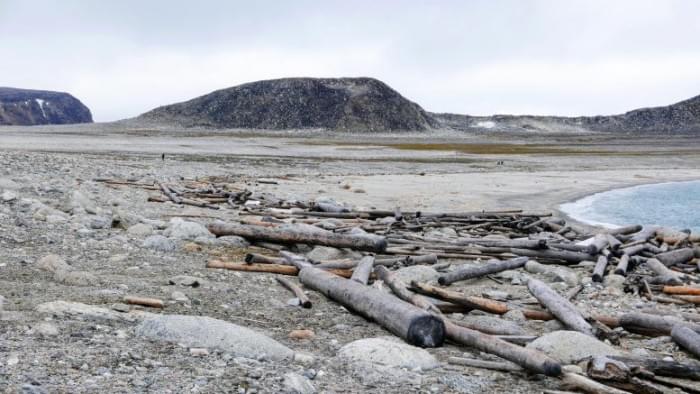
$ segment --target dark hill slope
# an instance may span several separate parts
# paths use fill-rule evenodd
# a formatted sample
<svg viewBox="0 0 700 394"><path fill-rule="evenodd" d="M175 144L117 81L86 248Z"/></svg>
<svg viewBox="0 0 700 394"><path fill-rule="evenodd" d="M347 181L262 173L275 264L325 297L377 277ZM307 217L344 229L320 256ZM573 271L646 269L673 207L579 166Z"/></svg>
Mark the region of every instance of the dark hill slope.
<svg viewBox="0 0 700 394"><path fill-rule="evenodd" d="M92 123L92 116L90 110L76 98L67 93L0 87L0 125L36 125L59 124Z"/></svg>

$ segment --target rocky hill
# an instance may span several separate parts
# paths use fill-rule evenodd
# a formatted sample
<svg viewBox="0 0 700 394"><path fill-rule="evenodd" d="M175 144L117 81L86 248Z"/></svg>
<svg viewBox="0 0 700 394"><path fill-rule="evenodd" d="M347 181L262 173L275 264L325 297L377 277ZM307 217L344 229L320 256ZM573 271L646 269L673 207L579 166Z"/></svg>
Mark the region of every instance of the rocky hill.
<svg viewBox="0 0 700 394"><path fill-rule="evenodd" d="M288 78L253 82L221 90L181 103L160 107L144 114L136 119L141 122L188 127L234 128L279 130L294 129L322 129L342 131L375 132L398 131L425 131L437 126L437 122L418 105L408 100L382 82L371 78L351 78L329 79L305 78Z"/></svg>
<svg viewBox="0 0 700 394"><path fill-rule="evenodd" d="M31 90L0 87L0 125L38 125L84 123L92 123L92 116L90 110L76 98L67 93L47 91Z"/></svg>

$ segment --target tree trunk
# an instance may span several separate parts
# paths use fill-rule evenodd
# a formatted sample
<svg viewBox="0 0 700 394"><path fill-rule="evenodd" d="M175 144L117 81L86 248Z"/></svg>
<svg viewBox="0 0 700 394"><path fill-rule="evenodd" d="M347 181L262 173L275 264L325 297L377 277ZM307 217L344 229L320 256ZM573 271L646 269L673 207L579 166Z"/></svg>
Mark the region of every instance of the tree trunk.
<svg viewBox="0 0 700 394"><path fill-rule="evenodd" d="M495 260L490 260L486 263L479 265L465 265L460 267L449 273L442 275L438 278L438 282L442 285L448 285L458 281L470 279L508 270L519 268L524 266L528 259L527 257L520 257L503 261Z"/></svg>
<svg viewBox="0 0 700 394"><path fill-rule="evenodd" d="M567 327L590 336L595 336L593 328L583 317L580 311L572 304L542 282L533 278L529 278L527 285L530 293L544 306L560 321Z"/></svg>
<svg viewBox="0 0 700 394"><path fill-rule="evenodd" d="M671 336L678 345L686 350L695 356L695 357L700 358L700 334L687 327L679 325L674 326L671 332Z"/></svg>

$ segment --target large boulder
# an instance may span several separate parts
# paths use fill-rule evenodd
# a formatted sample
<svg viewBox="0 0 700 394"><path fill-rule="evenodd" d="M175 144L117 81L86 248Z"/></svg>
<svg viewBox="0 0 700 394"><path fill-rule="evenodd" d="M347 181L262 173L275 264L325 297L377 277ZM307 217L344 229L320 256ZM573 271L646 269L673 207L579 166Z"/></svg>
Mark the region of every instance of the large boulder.
<svg viewBox="0 0 700 394"><path fill-rule="evenodd" d="M201 224L195 222L187 221L177 218L171 220L170 224L163 234L167 237L183 240L194 240L200 237L214 238L214 236Z"/></svg>

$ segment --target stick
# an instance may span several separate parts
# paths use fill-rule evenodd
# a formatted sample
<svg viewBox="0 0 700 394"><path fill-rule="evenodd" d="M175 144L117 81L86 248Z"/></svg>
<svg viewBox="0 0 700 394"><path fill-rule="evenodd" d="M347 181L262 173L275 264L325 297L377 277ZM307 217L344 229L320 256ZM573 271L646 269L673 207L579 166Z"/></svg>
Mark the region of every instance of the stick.
<svg viewBox="0 0 700 394"><path fill-rule="evenodd" d="M276 280L282 285L289 290L292 291L299 300L302 307L307 309L312 307L312 304L308 297L299 286L287 279L282 277L276 277Z"/></svg>
<svg viewBox="0 0 700 394"><path fill-rule="evenodd" d="M353 272L351 279L355 281L364 285L367 285L369 278L373 268L375 257L370 255L362 258Z"/></svg>
<svg viewBox="0 0 700 394"><path fill-rule="evenodd" d="M268 264L252 264L227 262L214 259L208 262L206 266L208 268L218 268L236 271L271 273L293 276L297 276L299 269L292 265ZM350 278L353 272L349 270L341 270L331 269L327 271L345 278Z"/></svg>
<svg viewBox="0 0 700 394"><path fill-rule="evenodd" d="M595 336L593 328L583 317L580 311L570 302L558 294L542 282L533 278L529 278L527 285L528 289L533 296L567 327L590 336Z"/></svg>
<svg viewBox="0 0 700 394"><path fill-rule="evenodd" d="M127 304L145 306L155 308L160 308L160 309L164 308L164 302L160 299L140 297L134 296L125 296L123 300Z"/></svg>
<svg viewBox="0 0 700 394"><path fill-rule="evenodd" d="M578 374L568 372L563 374L562 383L568 388L578 389L587 393L598 394L629 394L629 392L617 389L603 384Z"/></svg>
<svg viewBox="0 0 700 394"><path fill-rule="evenodd" d="M687 286L664 286L662 291L667 294L690 295L700 295L700 288Z"/></svg>
<svg viewBox="0 0 700 394"><path fill-rule="evenodd" d="M529 259L526 257L519 257L503 261L497 260L490 260L486 263L478 266L470 266L464 265L449 273L443 275L438 278L438 282L442 285L449 285L457 281L466 280L508 270L523 267Z"/></svg>
<svg viewBox="0 0 700 394"><path fill-rule="evenodd" d="M507 362L497 362L466 358L456 357L449 357L447 361L450 364L471 367L502 371L511 372L521 372L524 370L522 368L514 364Z"/></svg>
<svg viewBox="0 0 700 394"><path fill-rule="evenodd" d="M373 235L352 235L324 232L309 231L303 228L270 228L257 226L222 223L213 223L208 226L209 231L218 236L233 235L237 235L251 240L291 244L301 243L353 249L380 253L386 250L387 242L385 238Z"/></svg>

